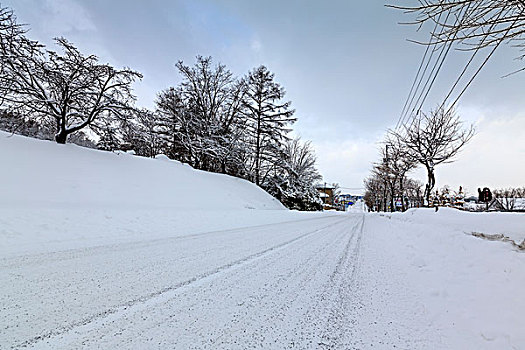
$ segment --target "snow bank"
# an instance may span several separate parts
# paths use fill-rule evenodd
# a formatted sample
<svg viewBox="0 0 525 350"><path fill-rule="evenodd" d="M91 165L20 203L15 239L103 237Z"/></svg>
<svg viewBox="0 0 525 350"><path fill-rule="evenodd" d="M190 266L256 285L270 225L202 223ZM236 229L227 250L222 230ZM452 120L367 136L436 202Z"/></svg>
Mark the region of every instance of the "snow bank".
<svg viewBox="0 0 525 350"><path fill-rule="evenodd" d="M122 152L112 153L83 148L72 144L63 145L0 132L0 184L0 255L6 256L76 248L141 240L146 236L151 239L198 233L293 220L304 217L305 213L292 212L285 209L280 202L250 182L230 176L199 171L177 161L171 161L162 156L156 159L138 157Z"/></svg>
<svg viewBox="0 0 525 350"><path fill-rule="evenodd" d="M3 185L0 207L59 207L80 206L93 208L100 207L116 207L123 208L152 207L178 209L198 209L219 207L223 209L284 209L281 203L248 181L225 175L211 173L195 170L178 162L166 161L167 158L153 159L137 157L124 153L112 153L83 148L72 144L60 145L47 141L32 139L0 132L0 163L4 170L0 174L0 181Z"/></svg>
<svg viewBox="0 0 525 350"><path fill-rule="evenodd" d="M460 230L467 234L476 233L482 233L491 235L498 234L503 234L518 243L522 242L525 238L525 213L489 212L467 212L449 208L439 208L438 212L431 208L418 208L416 209L410 209L404 213L398 213L388 214L393 218L404 221L432 225L439 225L448 229Z"/></svg>
<svg viewBox="0 0 525 350"><path fill-rule="evenodd" d="M493 213L471 213L441 207L437 213L432 209L414 209L405 213L381 214L371 213L366 223L368 231L373 233L367 236L367 243L376 249L371 250L369 260L378 259L378 266L370 265L369 274L377 274L382 282L371 296L372 302L388 298L385 313L392 314L398 309L408 311L408 315L393 322L415 331L424 331L420 338L427 337L436 344L424 344L404 348L431 349L525 349L525 322L523 316L525 312L525 299L522 294L525 287L525 253L507 242L491 241L471 236L472 231L513 235L515 239L525 236L525 214ZM399 305L390 300L398 300L403 303ZM420 314L412 320L410 314Z"/></svg>

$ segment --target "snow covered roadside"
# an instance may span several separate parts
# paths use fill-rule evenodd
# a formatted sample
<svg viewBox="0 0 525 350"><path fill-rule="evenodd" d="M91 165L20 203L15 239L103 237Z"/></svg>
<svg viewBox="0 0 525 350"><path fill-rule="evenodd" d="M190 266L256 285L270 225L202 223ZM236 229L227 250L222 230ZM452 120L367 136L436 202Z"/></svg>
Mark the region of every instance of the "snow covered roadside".
<svg viewBox="0 0 525 350"><path fill-rule="evenodd" d="M0 132L0 181L2 185L0 197L0 256L5 257L27 254L137 241L145 238L154 239L295 220L307 217L323 215L319 213L301 213L286 210L279 202L248 181L225 175L203 172L167 158L151 159L88 149L72 145L58 145L52 142L32 139Z"/></svg>
<svg viewBox="0 0 525 350"><path fill-rule="evenodd" d="M383 214L394 219L409 222L437 225L455 230L462 230L465 234L480 233L490 235L501 234L510 238L519 244L525 239L525 213L486 212L467 212L449 208L439 208L438 213L431 209L411 209L404 213Z"/></svg>
<svg viewBox="0 0 525 350"><path fill-rule="evenodd" d="M278 223L286 227L301 219L311 229L310 219L333 217L335 213L303 213L287 210L276 200L259 188L247 181L224 175L203 172L164 157L149 159L121 153L102 152L71 145L58 145L52 142L36 140L0 132L0 181L2 185L0 199L0 277L3 282L0 292L4 312L0 316L0 348L8 347L56 327L83 319L87 315L106 312L107 308L134 300L139 300L168 286L183 282L264 249L269 249L303 232L295 230L272 232L273 237L266 237L269 225Z"/></svg>
<svg viewBox="0 0 525 350"><path fill-rule="evenodd" d="M372 290L369 307L382 304L387 306L378 313L387 316L378 322L365 325L363 332L369 333L375 329L378 335L393 331L396 325L410 328L423 339L430 335L440 341L430 348L428 343L423 342L414 348L465 349L525 349L525 299L522 294L525 289L525 253L516 251L511 245L503 242L491 242L467 235L465 231L480 230L475 221L480 217L465 212L441 210L437 214L431 209L418 209L404 214L387 215L371 214L367 219L365 241L376 249L366 252L369 272L376 277L362 280L369 285L365 290ZM517 236L525 230L525 215L518 216L491 213L481 216L486 228ZM420 313L418 318L402 317L390 320L392 324L386 323L393 314L401 315ZM427 323L418 323L418 319L427 321Z"/></svg>

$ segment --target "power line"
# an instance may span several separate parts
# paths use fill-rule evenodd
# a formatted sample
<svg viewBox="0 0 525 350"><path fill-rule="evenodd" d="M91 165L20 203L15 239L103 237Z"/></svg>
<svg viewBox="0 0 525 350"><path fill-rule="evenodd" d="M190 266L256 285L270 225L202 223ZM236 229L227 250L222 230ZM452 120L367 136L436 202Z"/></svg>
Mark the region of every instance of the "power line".
<svg viewBox="0 0 525 350"><path fill-rule="evenodd" d="M402 111L401 115L395 128L396 129L403 124L404 120L406 117L407 113L410 108L419 88L429 66L433 56L436 49L432 49L431 53L427 61L423 72L419 78L419 73L422 67L425 62L428 51L433 44L433 36L431 33L430 39L422 59L417 73ZM440 13L437 20L433 31L431 32L434 33L438 26L439 21L441 17L442 13ZM420 78L415 90L413 89L419 79Z"/></svg>
<svg viewBox="0 0 525 350"><path fill-rule="evenodd" d="M409 93L405 102L400 116L397 123L396 124L395 129L397 129L400 124L402 119L404 119L404 114L411 96L420 73L424 63L426 57L430 48L430 45L427 45L423 57L421 61L416 75L410 89ZM437 21L434 30L437 29ZM425 66L425 72L428 65L428 63L426 68Z"/></svg>
<svg viewBox="0 0 525 350"><path fill-rule="evenodd" d="M457 86L463 77L476 56L483 46L488 36L484 36L481 40L479 44L476 48L460 74L456 80L441 104L439 108L443 108ZM477 72L467 85L449 108L454 108L453 107L459 98L470 84L473 79L477 74ZM500 12L497 17L495 22L489 27L488 32L490 32L496 25L497 20L502 16L503 12ZM481 67L477 69L479 72L485 64L484 62ZM486 57L485 63L488 59L492 54L491 52L487 58Z"/></svg>
<svg viewBox="0 0 525 350"><path fill-rule="evenodd" d="M421 110L440 72L457 36L458 32L455 32L451 35L447 35L446 40L439 40L446 32L446 28L455 27L467 16L471 3L470 3L455 16L454 24L446 25L452 12L448 12L444 20L442 25L440 21L443 11L438 15L434 29L431 33L431 38L427 46L437 46L431 52L431 54L426 62L425 68L422 75L417 74L413 86L420 76L415 90L412 87L407 101L411 101L406 104L409 108L404 108L401 117L396 125L396 130L403 124L406 118L412 116L417 111ZM426 50L420 65L420 68L424 63L428 50ZM440 51L437 59L433 61L433 53ZM427 77L426 72L432 61L433 65ZM441 24L440 33L436 33L437 28ZM426 79L421 90L419 88L425 79ZM417 95L414 105L413 102ZM455 82L454 87L458 84Z"/></svg>

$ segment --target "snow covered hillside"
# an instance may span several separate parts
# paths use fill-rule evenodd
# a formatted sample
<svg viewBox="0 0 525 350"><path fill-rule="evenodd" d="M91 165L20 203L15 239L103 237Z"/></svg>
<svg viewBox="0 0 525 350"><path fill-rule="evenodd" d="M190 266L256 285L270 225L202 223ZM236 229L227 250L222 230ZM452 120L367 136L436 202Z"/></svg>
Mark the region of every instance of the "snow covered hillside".
<svg viewBox="0 0 525 350"><path fill-rule="evenodd" d="M2 185L0 199L0 255L6 256L28 251L72 248L71 243L78 247L140 239L202 232L212 228L216 230L289 220L295 217L302 217L302 213L290 212L284 208L280 202L250 182L230 176L199 171L179 162L162 157L152 159L89 149L70 144L65 145L13 135L0 131L0 181Z"/></svg>
<svg viewBox="0 0 525 350"><path fill-rule="evenodd" d="M137 157L123 153L119 154L89 149L70 144L66 145L58 145L53 142L37 140L9 134L0 131L0 162L5 170L0 173L0 183L8 185L3 190L0 205L42 207L67 207L72 206L118 208L169 208L174 210L211 208L232 209L285 209L279 202L249 182L226 175L214 174L195 170L188 166L161 156L157 159Z"/></svg>

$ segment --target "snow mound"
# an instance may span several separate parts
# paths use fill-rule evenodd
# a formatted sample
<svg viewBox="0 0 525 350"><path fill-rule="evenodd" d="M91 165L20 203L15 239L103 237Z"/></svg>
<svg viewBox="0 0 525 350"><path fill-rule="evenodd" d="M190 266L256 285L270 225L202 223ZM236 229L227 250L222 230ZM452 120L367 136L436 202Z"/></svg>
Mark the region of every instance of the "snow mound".
<svg viewBox="0 0 525 350"><path fill-rule="evenodd" d="M302 218L304 214L286 210L280 202L250 182L230 176L199 171L177 161L171 161L162 156L157 159L138 157L125 152L107 152L89 149L70 144L63 145L0 132L0 243L0 256L6 257L124 243L168 238L292 220Z"/></svg>
<svg viewBox="0 0 525 350"><path fill-rule="evenodd" d="M261 209L285 209L280 202L250 182L230 176L199 171L178 162L167 161L167 156L160 156L155 159L143 158L124 153L113 153L83 148L72 144L60 145L47 141L38 140L0 132L0 162L3 170L0 174L0 183L4 184L0 198L0 209L7 207L38 207L42 208L78 206L92 208L108 207L131 208L156 207L170 209L242 209L246 208Z"/></svg>
<svg viewBox="0 0 525 350"><path fill-rule="evenodd" d="M440 207L436 213L434 208L415 208L407 210L405 213L393 213L392 218L408 222L417 223L428 225L439 225L446 228L460 230L467 234L480 233L492 235L497 234L501 234L510 238L517 243L522 242L525 238L525 214L521 213L491 212L468 212L450 208L444 208Z"/></svg>

